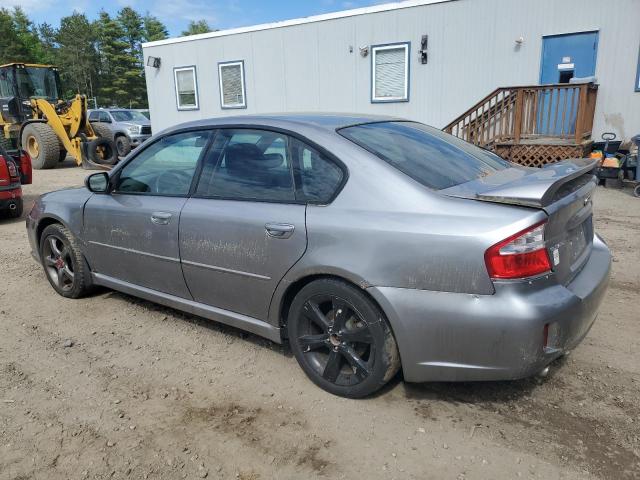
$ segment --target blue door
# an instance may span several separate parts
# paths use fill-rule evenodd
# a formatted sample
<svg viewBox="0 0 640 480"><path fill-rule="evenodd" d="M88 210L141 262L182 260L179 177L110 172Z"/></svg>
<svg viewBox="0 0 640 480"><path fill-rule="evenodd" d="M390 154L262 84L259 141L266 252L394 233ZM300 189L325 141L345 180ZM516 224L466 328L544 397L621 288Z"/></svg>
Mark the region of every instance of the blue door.
<svg viewBox="0 0 640 480"><path fill-rule="evenodd" d="M570 34L543 37L543 43L541 63L540 84L549 84L568 83L572 77L586 77L595 75L598 40L598 32L582 32ZM544 93L539 100L538 115L537 121L539 134L551 135L574 134L575 128L576 110L570 106L577 105L577 91L571 90L555 90Z"/></svg>

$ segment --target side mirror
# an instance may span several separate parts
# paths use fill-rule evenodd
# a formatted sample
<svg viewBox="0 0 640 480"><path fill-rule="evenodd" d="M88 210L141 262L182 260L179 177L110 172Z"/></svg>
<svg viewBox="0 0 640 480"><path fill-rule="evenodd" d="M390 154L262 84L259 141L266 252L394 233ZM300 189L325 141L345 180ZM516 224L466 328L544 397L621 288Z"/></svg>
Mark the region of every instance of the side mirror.
<svg viewBox="0 0 640 480"><path fill-rule="evenodd" d="M109 189L109 175L104 172L100 172L89 175L85 180L85 185L88 190L94 193L108 193Z"/></svg>

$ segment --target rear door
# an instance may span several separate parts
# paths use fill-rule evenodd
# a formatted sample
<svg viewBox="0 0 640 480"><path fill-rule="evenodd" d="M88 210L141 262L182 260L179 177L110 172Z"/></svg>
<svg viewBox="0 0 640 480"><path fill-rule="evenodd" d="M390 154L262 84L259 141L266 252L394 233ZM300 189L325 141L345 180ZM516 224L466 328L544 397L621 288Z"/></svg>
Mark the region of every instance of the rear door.
<svg viewBox="0 0 640 480"><path fill-rule="evenodd" d="M291 159L290 138L282 133L252 129L220 129L216 135L210 154L207 158L195 193L186 203L181 214L180 229L180 249L184 275L189 289L196 301L259 319L266 319L272 295L279 281L303 254L306 248L305 204L296 200Z"/></svg>
<svg viewBox="0 0 640 480"><path fill-rule="evenodd" d="M84 219L89 261L94 272L137 285L184 298L191 298L182 274L179 251L179 228L180 214L189 193L198 161L205 151L210 131L191 131L163 137L140 152L116 174L114 191L110 194L97 194L92 196L85 206Z"/></svg>

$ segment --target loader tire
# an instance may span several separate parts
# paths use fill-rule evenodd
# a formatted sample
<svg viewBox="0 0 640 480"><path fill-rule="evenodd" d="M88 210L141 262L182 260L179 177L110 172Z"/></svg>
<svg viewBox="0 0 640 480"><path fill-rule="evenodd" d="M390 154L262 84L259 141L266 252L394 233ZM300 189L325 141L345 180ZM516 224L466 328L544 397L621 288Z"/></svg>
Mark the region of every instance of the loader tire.
<svg viewBox="0 0 640 480"><path fill-rule="evenodd" d="M26 151L30 156L32 160L32 166L36 169L50 169L56 167L59 162L59 141L57 136L51 127L45 123L32 123L25 126L22 135L22 149Z"/></svg>
<svg viewBox="0 0 640 480"><path fill-rule="evenodd" d="M91 122L91 126L98 137L102 137L112 141L114 140L114 135L113 131L109 128L108 124L99 122Z"/></svg>

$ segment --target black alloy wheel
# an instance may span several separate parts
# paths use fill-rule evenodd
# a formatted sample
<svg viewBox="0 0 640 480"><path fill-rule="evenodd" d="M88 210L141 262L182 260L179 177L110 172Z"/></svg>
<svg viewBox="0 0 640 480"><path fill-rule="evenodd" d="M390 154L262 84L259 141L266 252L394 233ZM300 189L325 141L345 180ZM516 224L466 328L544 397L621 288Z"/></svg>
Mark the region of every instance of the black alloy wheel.
<svg viewBox="0 0 640 480"><path fill-rule="evenodd" d="M291 347L305 373L320 387L334 394L355 398L369 395L384 385L399 369L399 359L396 343L386 320L377 307L365 294L347 283L331 279L324 279L313 282L302 289L292 303L288 325Z"/></svg>

